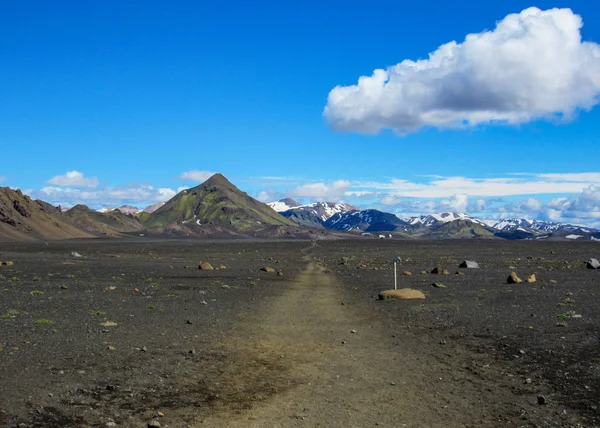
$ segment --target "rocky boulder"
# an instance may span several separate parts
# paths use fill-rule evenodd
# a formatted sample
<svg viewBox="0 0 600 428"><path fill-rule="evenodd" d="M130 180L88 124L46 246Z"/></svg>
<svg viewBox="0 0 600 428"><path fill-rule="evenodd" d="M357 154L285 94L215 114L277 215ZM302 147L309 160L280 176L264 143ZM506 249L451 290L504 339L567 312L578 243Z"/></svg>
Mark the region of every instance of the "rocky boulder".
<svg viewBox="0 0 600 428"><path fill-rule="evenodd" d="M520 279L516 273L513 270L507 279L507 283L510 284L522 283L523 282L522 279Z"/></svg>
<svg viewBox="0 0 600 428"><path fill-rule="evenodd" d="M379 293L379 300L385 300L400 299L404 300L411 299L425 299L425 295L421 291L413 289L407 288L402 289L386 290Z"/></svg>
<svg viewBox="0 0 600 428"><path fill-rule="evenodd" d="M469 269L475 268L479 268L479 266L477 262L469 260L465 260L458 266L461 268L471 268Z"/></svg>
<svg viewBox="0 0 600 428"><path fill-rule="evenodd" d="M213 266L210 263L203 261L202 260L199 264L199 269L202 270L214 270Z"/></svg>
<svg viewBox="0 0 600 428"><path fill-rule="evenodd" d="M588 263L586 265L588 269L600 269L600 263L597 259L593 258L591 258L586 262Z"/></svg>

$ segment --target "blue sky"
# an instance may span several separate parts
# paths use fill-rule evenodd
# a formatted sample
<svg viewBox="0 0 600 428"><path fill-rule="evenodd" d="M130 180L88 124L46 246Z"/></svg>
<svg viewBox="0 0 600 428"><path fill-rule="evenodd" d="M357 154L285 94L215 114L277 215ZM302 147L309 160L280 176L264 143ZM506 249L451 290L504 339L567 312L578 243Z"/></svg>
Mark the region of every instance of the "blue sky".
<svg viewBox="0 0 600 428"><path fill-rule="evenodd" d="M192 187L214 172L222 172L243 190L266 201L290 195L302 201L334 199L406 215L453 209L488 217L522 216L600 225L600 109L596 107L600 91L600 6L588 1L420 2L336 1L323 2L228 2L88 1L25 1L6 4L0 17L0 145L6 158L0 165L0 184L22 189L34 197L67 205L83 202L93 207L128 203L141 206L169 198L182 187ZM548 10L569 7L573 12Z"/></svg>

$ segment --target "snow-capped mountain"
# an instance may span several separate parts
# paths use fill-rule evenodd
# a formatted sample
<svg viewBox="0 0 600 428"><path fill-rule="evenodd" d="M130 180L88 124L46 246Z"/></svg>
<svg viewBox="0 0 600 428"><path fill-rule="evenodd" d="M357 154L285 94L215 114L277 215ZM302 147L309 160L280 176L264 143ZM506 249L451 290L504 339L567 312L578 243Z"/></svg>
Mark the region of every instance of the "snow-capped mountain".
<svg viewBox="0 0 600 428"><path fill-rule="evenodd" d="M337 214L342 214L351 211L356 211L355 207L348 204L329 202L318 202L305 205L301 205L279 213L301 225L315 227L323 227L325 222L333 216Z"/></svg>
<svg viewBox="0 0 600 428"><path fill-rule="evenodd" d="M123 205L123 206L116 208L109 207L105 207L101 209L98 209L97 212L103 213L107 213L115 210L115 209L119 211L124 214L127 214L134 215L141 211L139 208L129 205Z"/></svg>
<svg viewBox="0 0 600 428"><path fill-rule="evenodd" d="M360 211L356 210L344 213L338 213L330 217L323 225L327 228L340 231L361 231L368 232L391 231L398 231L407 232L413 227L393 214L372 209Z"/></svg>
<svg viewBox="0 0 600 428"><path fill-rule="evenodd" d="M560 231L569 232L586 233L597 232L593 229L574 225L550 222L540 220L518 219L505 219L491 222L490 226L501 231L509 231L521 229L524 230L535 230L543 232L555 232Z"/></svg>
<svg viewBox="0 0 600 428"><path fill-rule="evenodd" d="M449 212L445 212L443 213L431 214L427 215L405 218L403 220L413 226L419 226L430 227L437 224L447 223L452 221L461 220L467 220L482 226L488 226L490 225L481 220L463 213Z"/></svg>
<svg viewBox="0 0 600 428"><path fill-rule="evenodd" d="M293 199L289 198L285 198L275 202L271 202L266 205L268 205L277 212L283 212L293 208L296 208L301 206L302 205Z"/></svg>

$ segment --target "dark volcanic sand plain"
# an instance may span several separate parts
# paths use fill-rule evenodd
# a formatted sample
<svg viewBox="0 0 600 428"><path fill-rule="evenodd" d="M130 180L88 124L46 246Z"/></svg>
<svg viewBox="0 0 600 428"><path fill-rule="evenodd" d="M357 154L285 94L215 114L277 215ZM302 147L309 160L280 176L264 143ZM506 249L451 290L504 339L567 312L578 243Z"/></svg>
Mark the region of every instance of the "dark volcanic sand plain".
<svg viewBox="0 0 600 428"><path fill-rule="evenodd" d="M155 421L163 427L459 427L600 426L600 271L585 269L585 260L600 256L600 244L593 242L434 241L416 242L385 240L264 242L113 240L0 244L0 260L14 261L13 267L0 267L0 426L45 427L144 427ZM393 286L392 257L399 256L399 286L416 288L427 294L427 300L377 301L378 292ZM505 280L513 269L523 278L535 272L538 282L509 285ZM200 261L227 266L227 270L204 271L197 268ZM463 259L477 260L481 269L457 269ZM448 269L449 275L428 274L436 265ZM282 270L283 276L258 270L265 265ZM447 288L433 288L432 282L442 282ZM72 250L84 257L71 257Z"/></svg>

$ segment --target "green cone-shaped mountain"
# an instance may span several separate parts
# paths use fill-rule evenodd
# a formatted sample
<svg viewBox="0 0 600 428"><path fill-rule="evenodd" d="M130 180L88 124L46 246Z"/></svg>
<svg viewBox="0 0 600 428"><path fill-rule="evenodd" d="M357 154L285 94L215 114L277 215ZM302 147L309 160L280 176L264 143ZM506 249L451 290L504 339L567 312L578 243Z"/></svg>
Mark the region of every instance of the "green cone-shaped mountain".
<svg viewBox="0 0 600 428"><path fill-rule="evenodd" d="M222 175L217 173L200 185L181 192L156 211L142 218L144 225L149 228L160 228L175 224L183 224L192 227L208 224L241 232L264 228L268 226L297 226L297 224L279 214L269 207L241 191Z"/></svg>

